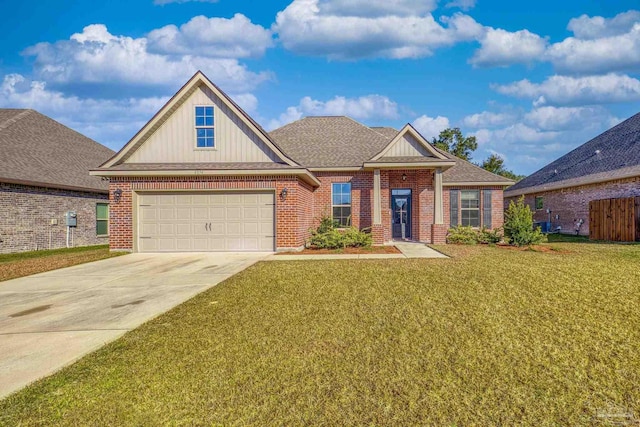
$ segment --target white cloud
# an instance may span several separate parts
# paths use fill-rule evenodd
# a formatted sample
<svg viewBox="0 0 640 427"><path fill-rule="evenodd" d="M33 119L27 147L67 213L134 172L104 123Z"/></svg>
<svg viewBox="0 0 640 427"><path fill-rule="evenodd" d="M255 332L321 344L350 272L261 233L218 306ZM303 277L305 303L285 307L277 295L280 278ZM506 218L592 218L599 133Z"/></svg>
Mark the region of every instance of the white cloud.
<svg viewBox="0 0 640 427"><path fill-rule="evenodd" d="M325 15L350 16L371 17L376 17L392 15L397 16L421 15L433 11L437 5L437 0L323 0L316 3L321 13Z"/></svg>
<svg viewBox="0 0 640 427"><path fill-rule="evenodd" d="M612 71L637 70L640 65L640 22L636 22L629 31L623 34L594 39L581 39L573 37L567 38L561 42L551 45L548 50L546 56L556 69L562 72L581 73L600 73Z"/></svg>
<svg viewBox="0 0 640 427"><path fill-rule="evenodd" d="M564 107L542 106L544 107L535 108L524 116L524 122L529 125L544 131L553 131L580 130L590 126L594 123L609 123L611 116L603 107Z"/></svg>
<svg viewBox="0 0 640 427"><path fill-rule="evenodd" d="M34 67L37 77L50 82L71 84L86 83L102 83L133 84L141 86L175 86L184 82L198 70L202 70L205 74L226 90L233 92L244 92L271 78L271 74L267 72L254 73L234 58L210 58L194 55L169 56L149 52L147 37L135 38L112 35L103 24L94 24L84 28L83 32L72 35L69 40L64 40L53 43L40 43L25 50L24 55L35 57Z"/></svg>
<svg viewBox="0 0 640 427"><path fill-rule="evenodd" d="M414 120L413 125L426 139L430 141L434 138L437 138L442 130L444 130L450 127L450 123L448 117L439 116L435 117L430 117L426 115L423 115Z"/></svg>
<svg viewBox="0 0 640 427"><path fill-rule="evenodd" d="M574 33L575 37L581 39L594 39L624 34L630 31L637 22L640 22L640 11L631 10L619 14L612 18L605 18L601 16L590 17L586 15L571 19L567 28Z"/></svg>
<svg viewBox="0 0 640 427"><path fill-rule="evenodd" d="M488 111L484 111L482 112L464 117L462 121L463 126L471 128L490 128L508 125L513 123L517 117L514 113L508 112L495 113Z"/></svg>
<svg viewBox="0 0 640 427"><path fill-rule="evenodd" d="M248 113L252 113L256 111L258 106L258 100L254 94L247 93L240 94L230 95L234 102L236 103L244 110Z"/></svg>
<svg viewBox="0 0 640 427"><path fill-rule="evenodd" d="M484 34L479 40L481 47L474 54L469 62L476 66L487 66L491 67L500 66L507 66L516 63L532 63L539 60L543 57L548 42L546 39L525 29L515 32L511 32L501 29L488 28Z"/></svg>
<svg viewBox="0 0 640 427"><path fill-rule="evenodd" d="M204 16L193 17L190 21L180 26L170 25L151 31L148 35L148 52L178 55L198 54L205 57L230 58L258 57L263 55L266 49L274 45L271 31L251 22L247 17L241 14L236 14L231 19L219 18L208 18Z"/></svg>
<svg viewBox="0 0 640 427"><path fill-rule="evenodd" d="M577 77L555 75L548 78L541 83L533 83L526 79L506 85L492 85L492 88L502 94L522 98L534 99L537 106L548 104L557 105L574 105L597 104L640 101L640 80L624 75L611 73L606 75Z"/></svg>
<svg viewBox="0 0 640 427"><path fill-rule="evenodd" d="M216 3L220 0L154 0L154 4L157 5L164 5L174 3L178 3L178 4L190 2L211 3Z"/></svg>
<svg viewBox="0 0 640 427"><path fill-rule="evenodd" d="M45 83L41 81L31 81L19 74L9 74L4 77L0 87L0 108L31 108L51 117L101 143L109 146L114 149L118 149L140 129L166 101L165 97L129 98L118 100L92 99L84 99L74 96L66 96L60 92L48 90Z"/></svg>
<svg viewBox="0 0 640 427"><path fill-rule="evenodd" d="M434 20L432 15L423 13L432 7L431 2L426 2L424 8L410 9L418 2L407 0L398 1L394 3L377 0L368 1L366 6L355 8L346 1L294 0L288 7L278 13L273 28L285 48L294 52L307 55L326 56L331 59L353 59L369 57L404 58L417 58L431 55L435 48L452 45L459 41L475 39L483 28L467 15L456 14L452 17L443 19L444 27Z"/></svg>
<svg viewBox="0 0 640 427"><path fill-rule="evenodd" d="M315 100L309 97L305 97L301 99L299 105L290 107L276 119L270 121L267 129L274 129L299 119L305 116L317 116L321 115L338 116L343 115L351 117L355 119L363 120L375 118L378 119L394 119L398 117L398 107L396 103L385 96L377 95L369 95L356 98L349 98L337 96L327 101L323 101Z"/></svg>
<svg viewBox="0 0 640 427"><path fill-rule="evenodd" d="M476 6L476 0L455 0L446 4L445 7L450 8L459 8L466 11Z"/></svg>

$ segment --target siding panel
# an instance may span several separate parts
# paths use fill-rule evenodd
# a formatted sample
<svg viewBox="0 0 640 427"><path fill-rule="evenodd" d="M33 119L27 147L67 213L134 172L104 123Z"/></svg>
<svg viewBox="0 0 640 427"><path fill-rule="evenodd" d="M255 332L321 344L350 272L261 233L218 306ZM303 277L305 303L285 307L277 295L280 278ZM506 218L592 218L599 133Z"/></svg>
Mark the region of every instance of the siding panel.
<svg viewBox="0 0 640 427"><path fill-rule="evenodd" d="M127 159L125 163L148 163L231 162L277 162L281 160L270 148L266 146L254 132L218 98L207 88L201 85L183 104L178 107L167 120L155 131L153 135ZM215 149L197 149L196 145L194 109L198 105L215 105Z"/></svg>

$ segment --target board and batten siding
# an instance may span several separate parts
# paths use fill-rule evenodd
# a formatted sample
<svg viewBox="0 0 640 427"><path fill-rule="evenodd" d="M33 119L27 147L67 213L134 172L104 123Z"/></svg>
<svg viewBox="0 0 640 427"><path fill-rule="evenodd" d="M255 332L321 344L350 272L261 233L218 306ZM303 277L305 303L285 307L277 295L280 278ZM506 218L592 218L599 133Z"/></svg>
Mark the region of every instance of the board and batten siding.
<svg viewBox="0 0 640 427"><path fill-rule="evenodd" d="M383 157L411 157L420 156L433 157L412 135L405 133L384 155Z"/></svg>
<svg viewBox="0 0 640 427"><path fill-rule="evenodd" d="M183 104L179 106L165 122L127 159L125 163L176 163L241 162L276 162L280 161L277 155L232 111L206 86L200 86ZM195 106L214 105L215 148L196 148L195 113Z"/></svg>

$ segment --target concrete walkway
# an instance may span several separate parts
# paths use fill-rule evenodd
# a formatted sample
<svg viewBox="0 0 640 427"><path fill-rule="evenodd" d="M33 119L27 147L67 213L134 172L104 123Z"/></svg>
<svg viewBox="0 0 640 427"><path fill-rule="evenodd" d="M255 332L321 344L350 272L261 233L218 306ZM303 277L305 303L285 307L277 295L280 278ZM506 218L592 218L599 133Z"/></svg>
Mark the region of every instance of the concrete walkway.
<svg viewBox="0 0 640 427"><path fill-rule="evenodd" d="M194 254L132 254L7 281L0 283L0 398L58 370L142 324L270 255L269 253L198 253Z"/></svg>
<svg viewBox="0 0 640 427"><path fill-rule="evenodd" d="M314 260L355 259L396 259L419 258L448 258L447 256L433 249L422 243L404 242L395 242L392 244L400 250L401 254L321 254L279 255L275 254L265 259L265 261L280 261L303 260Z"/></svg>

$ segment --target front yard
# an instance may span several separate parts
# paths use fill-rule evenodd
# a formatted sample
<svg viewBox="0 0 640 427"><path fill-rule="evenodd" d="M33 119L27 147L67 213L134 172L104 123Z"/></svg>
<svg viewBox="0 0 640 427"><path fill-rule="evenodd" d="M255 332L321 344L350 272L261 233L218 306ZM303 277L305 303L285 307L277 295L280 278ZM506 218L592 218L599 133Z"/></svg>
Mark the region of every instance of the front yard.
<svg viewBox="0 0 640 427"><path fill-rule="evenodd" d="M43 272L104 259L125 254L124 252L110 252L108 245L93 246L35 251L11 254L0 254L0 282L6 280L27 276Z"/></svg>
<svg viewBox="0 0 640 427"><path fill-rule="evenodd" d="M66 369L0 402L0 424L9 425L397 425L605 425L614 418L629 422L640 416L640 245L610 245L553 243L551 252L521 252L489 247L438 247L456 258L425 260L362 260L262 262L152 321Z"/></svg>

